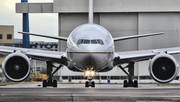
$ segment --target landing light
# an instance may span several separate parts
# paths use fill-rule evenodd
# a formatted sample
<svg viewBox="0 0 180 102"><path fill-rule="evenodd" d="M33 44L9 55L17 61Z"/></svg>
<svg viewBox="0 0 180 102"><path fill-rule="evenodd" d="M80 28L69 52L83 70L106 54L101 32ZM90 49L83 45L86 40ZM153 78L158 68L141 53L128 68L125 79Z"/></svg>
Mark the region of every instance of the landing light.
<svg viewBox="0 0 180 102"><path fill-rule="evenodd" d="M89 70L85 71L85 76L95 76L95 71L92 71Z"/></svg>
<svg viewBox="0 0 180 102"><path fill-rule="evenodd" d="M94 76L95 74L95 72L93 71L91 71L91 76Z"/></svg>
<svg viewBox="0 0 180 102"><path fill-rule="evenodd" d="M85 72L87 77L88 75L89 77L90 72L91 71L87 71Z"/></svg>

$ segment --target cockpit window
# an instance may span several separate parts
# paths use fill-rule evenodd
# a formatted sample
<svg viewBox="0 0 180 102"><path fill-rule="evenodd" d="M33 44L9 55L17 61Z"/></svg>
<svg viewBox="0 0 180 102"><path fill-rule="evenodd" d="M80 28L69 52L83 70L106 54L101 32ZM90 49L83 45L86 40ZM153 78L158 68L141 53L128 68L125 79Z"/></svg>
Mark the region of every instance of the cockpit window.
<svg viewBox="0 0 180 102"><path fill-rule="evenodd" d="M84 40L84 44L89 44L90 42L90 40Z"/></svg>
<svg viewBox="0 0 180 102"><path fill-rule="evenodd" d="M97 44L97 40L91 40L91 44Z"/></svg>
<svg viewBox="0 0 180 102"><path fill-rule="evenodd" d="M97 39L97 42L102 45L104 44L102 40L101 39Z"/></svg>
<svg viewBox="0 0 180 102"><path fill-rule="evenodd" d="M104 44L102 40L100 39L95 39L91 40L85 39L79 39L77 43L78 45L81 44L99 44L103 45Z"/></svg>
<svg viewBox="0 0 180 102"><path fill-rule="evenodd" d="M84 40L83 39L79 39L77 43L78 45L83 43Z"/></svg>

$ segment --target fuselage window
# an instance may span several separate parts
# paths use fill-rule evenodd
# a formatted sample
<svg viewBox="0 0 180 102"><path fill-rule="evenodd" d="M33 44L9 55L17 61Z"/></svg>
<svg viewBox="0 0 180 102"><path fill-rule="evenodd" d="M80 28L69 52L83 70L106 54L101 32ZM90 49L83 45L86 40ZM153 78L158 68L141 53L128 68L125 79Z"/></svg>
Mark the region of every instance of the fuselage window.
<svg viewBox="0 0 180 102"><path fill-rule="evenodd" d="M97 39L97 42L102 45L104 44L102 40L101 39Z"/></svg>
<svg viewBox="0 0 180 102"><path fill-rule="evenodd" d="M89 44L90 42L90 40L84 40L84 44Z"/></svg>
<svg viewBox="0 0 180 102"><path fill-rule="evenodd" d="M91 40L91 44L97 44L97 40Z"/></svg>

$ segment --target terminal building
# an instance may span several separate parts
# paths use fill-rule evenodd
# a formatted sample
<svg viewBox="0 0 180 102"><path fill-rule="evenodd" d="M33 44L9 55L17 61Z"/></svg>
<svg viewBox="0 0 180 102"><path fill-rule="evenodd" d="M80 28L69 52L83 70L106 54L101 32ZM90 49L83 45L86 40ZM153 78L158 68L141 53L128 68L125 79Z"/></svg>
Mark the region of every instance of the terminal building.
<svg viewBox="0 0 180 102"><path fill-rule="evenodd" d="M13 46L14 44L14 26L12 25L0 25L0 45L3 46ZM2 69L2 62L6 56L6 54L4 53L0 53L0 82L3 78Z"/></svg>
<svg viewBox="0 0 180 102"><path fill-rule="evenodd" d="M38 41L31 41L30 44L30 48L35 49L45 50L52 51L58 51L58 42L52 42ZM14 47L18 47L22 48L22 39L14 39Z"/></svg>
<svg viewBox="0 0 180 102"><path fill-rule="evenodd" d="M149 33L159 32L163 32L166 34L152 37L143 38L121 41L115 43L115 52L126 51L144 50L153 49L163 48L170 47L180 47L180 39L179 41L180 36L179 31L180 33L180 19L179 21L180 15L180 4L178 0L132 0L94 0L94 23L98 24L104 27L111 33L113 37L119 37L131 35L137 35ZM16 3L16 13L36 13L38 16L38 13L58 13L58 20L59 36L63 36L67 37L73 29L80 25L84 24L88 22L88 0L55 0L51 3ZM135 75L141 78L149 78L149 70L148 72L149 61L145 61L137 63L136 62ZM111 76L117 78L121 77L126 76L120 69L115 67L112 71L103 73L97 73L98 76ZM83 76L83 73L70 72L67 68L62 68L58 73L59 76ZM66 42L62 41L59 41L59 51L66 51ZM174 55L174 56L180 64L180 55Z"/></svg>

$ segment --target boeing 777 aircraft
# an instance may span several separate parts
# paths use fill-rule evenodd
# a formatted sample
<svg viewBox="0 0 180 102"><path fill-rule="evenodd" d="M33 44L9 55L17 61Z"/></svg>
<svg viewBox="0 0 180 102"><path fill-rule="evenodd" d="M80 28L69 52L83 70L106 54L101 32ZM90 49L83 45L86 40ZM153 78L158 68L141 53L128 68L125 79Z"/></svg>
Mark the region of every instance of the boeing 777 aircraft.
<svg viewBox="0 0 180 102"><path fill-rule="evenodd" d="M93 0L89 0L89 24L84 24L80 26L75 29L70 33L69 37L59 37L46 35L36 34L25 32L19 32L19 33L32 35L44 37L51 38L59 40L67 41L67 48L66 52L42 51L43 50L27 49L23 48L9 47L0 46L0 52L10 53L4 60L2 64L3 71L6 77L10 80L15 82L19 82L25 80L29 76L31 71L30 64L30 60L34 59L48 62L47 63L47 75L49 76L48 80L43 80L43 87L52 86L57 88L57 81L52 79L53 74L57 72L62 66L66 66L69 70L79 72L84 72L87 77L89 81L86 80L85 87L95 87L95 83L92 79L96 72L106 72L112 70L116 66L120 68L123 72L127 74L128 80L124 80L124 87L138 87L138 80L133 80L134 72L134 64L139 61L150 60L149 65L149 71L152 78L156 81L160 83L167 83L172 81L177 76L179 68L178 64L172 54L176 54L180 53L180 47L176 48L171 48L148 50L139 51L119 52L115 52L114 42L119 41L136 38L143 37L158 35L163 34L163 32L147 34L114 38L111 35L108 30L101 26L93 23ZM53 63L60 63L59 67L54 66ZM122 64L126 64L124 63L129 64L125 67L122 67ZM52 70L53 66L57 68L54 72ZM124 69L128 67L128 72Z"/></svg>

